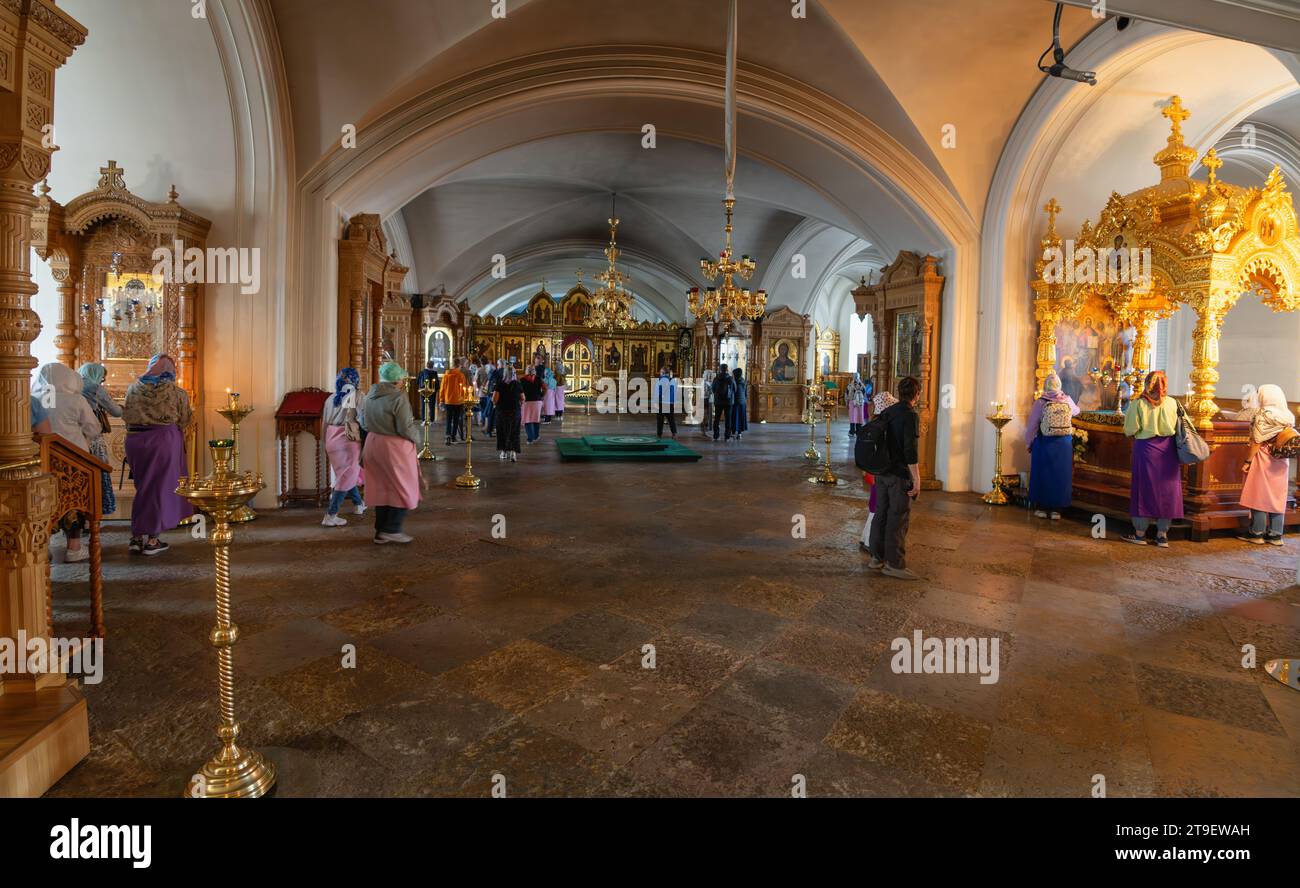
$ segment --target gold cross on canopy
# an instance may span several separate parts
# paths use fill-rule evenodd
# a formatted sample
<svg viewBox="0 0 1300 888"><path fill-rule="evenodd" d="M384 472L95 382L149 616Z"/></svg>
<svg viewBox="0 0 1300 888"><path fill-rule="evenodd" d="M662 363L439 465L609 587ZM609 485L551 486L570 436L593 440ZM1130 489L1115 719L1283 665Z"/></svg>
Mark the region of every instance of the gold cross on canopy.
<svg viewBox="0 0 1300 888"><path fill-rule="evenodd" d="M1224 161L1217 155L1217 151L1212 147L1207 153L1202 160L1202 165L1208 169L1208 184L1212 186L1217 182L1217 170L1223 166Z"/></svg>
<svg viewBox="0 0 1300 888"><path fill-rule="evenodd" d="M1172 130L1169 142L1182 142L1183 136L1181 128L1182 122L1191 116L1191 112L1183 107L1180 96L1174 95L1168 104L1160 113L1172 122Z"/></svg>
<svg viewBox="0 0 1300 888"><path fill-rule="evenodd" d="M1056 216L1061 212L1062 208L1053 196L1049 201L1042 209L1049 214L1049 231L1055 231Z"/></svg>

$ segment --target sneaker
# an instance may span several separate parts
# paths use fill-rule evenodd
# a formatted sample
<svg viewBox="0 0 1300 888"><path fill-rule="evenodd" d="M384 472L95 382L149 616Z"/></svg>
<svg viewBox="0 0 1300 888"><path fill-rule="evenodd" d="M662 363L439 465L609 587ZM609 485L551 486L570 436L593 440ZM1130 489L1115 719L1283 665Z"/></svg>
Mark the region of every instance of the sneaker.
<svg viewBox="0 0 1300 888"><path fill-rule="evenodd" d="M503 450L499 452L499 460L503 460L503 461L507 459L507 452Z"/></svg>
<svg viewBox="0 0 1300 888"><path fill-rule="evenodd" d="M347 521L339 515L327 515L322 520L321 525L327 527L339 527L347 525Z"/></svg>
<svg viewBox="0 0 1300 888"><path fill-rule="evenodd" d="M1044 511L1040 510L1034 511L1034 517L1042 519L1043 518L1047 518L1048 514Z"/></svg>
<svg viewBox="0 0 1300 888"><path fill-rule="evenodd" d="M89 552L87 547L83 546L75 550L69 548L65 554L64 563L75 563L87 561L90 557Z"/></svg>
<svg viewBox="0 0 1300 888"><path fill-rule="evenodd" d="M359 516L365 514L367 507L363 501L361 504L356 505L354 510L354 514Z"/></svg>
<svg viewBox="0 0 1300 888"><path fill-rule="evenodd" d="M1050 520L1056 521L1061 519L1061 513L1054 511L1050 513Z"/></svg>
<svg viewBox="0 0 1300 888"><path fill-rule="evenodd" d="M1241 541L1256 545L1261 545L1265 543L1265 537L1262 535L1256 535L1249 533L1241 533L1243 534L1238 534L1236 538Z"/></svg>
<svg viewBox="0 0 1300 888"><path fill-rule="evenodd" d="M1272 535L1268 535L1264 538L1264 542L1269 545L1281 547L1284 546L1283 536L1279 535L1276 536Z"/></svg>
<svg viewBox="0 0 1300 888"><path fill-rule="evenodd" d="M921 578L909 569L905 568L896 568L884 563L882 571L885 576L902 580L918 580Z"/></svg>
<svg viewBox="0 0 1300 888"><path fill-rule="evenodd" d="M140 554L143 546L143 539L134 537L129 541L128 550L130 554Z"/></svg>
<svg viewBox="0 0 1300 888"><path fill-rule="evenodd" d="M1142 536L1138 536L1135 532L1131 532L1123 535L1120 539L1126 542L1141 545L1147 545L1147 540Z"/></svg>
<svg viewBox="0 0 1300 888"><path fill-rule="evenodd" d="M163 553L169 549L169 545L165 541L158 540L154 542L144 544L140 553L146 556L151 556Z"/></svg>
<svg viewBox="0 0 1300 888"><path fill-rule="evenodd" d="M880 570L884 568L884 562L872 556L868 563L868 569L875 570Z"/></svg>
<svg viewBox="0 0 1300 888"><path fill-rule="evenodd" d="M1169 548L1169 544L1168 537L1164 535L1157 536L1155 545L1160 548Z"/></svg>
<svg viewBox="0 0 1300 888"><path fill-rule="evenodd" d="M377 533L374 539L375 544L384 544L391 543L406 544L413 541L413 537L402 533Z"/></svg>
<svg viewBox="0 0 1300 888"><path fill-rule="evenodd" d="M512 451L509 455L511 462L518 462L518 453Z"/></svg>

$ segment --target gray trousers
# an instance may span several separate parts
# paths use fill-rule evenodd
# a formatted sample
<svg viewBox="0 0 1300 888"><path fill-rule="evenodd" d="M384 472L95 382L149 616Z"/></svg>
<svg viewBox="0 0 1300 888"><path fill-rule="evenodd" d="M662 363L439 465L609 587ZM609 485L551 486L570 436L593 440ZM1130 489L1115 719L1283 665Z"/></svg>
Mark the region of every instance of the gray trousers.
<svg viewBox="0 0 1300 888"><path fill-rule="evenodd" d="M909 525L911 500L907 493L911 479L890 475L875 475L876 508L870 531L869 549L871 556L895 568L905 568L905 544Z"/></svg>

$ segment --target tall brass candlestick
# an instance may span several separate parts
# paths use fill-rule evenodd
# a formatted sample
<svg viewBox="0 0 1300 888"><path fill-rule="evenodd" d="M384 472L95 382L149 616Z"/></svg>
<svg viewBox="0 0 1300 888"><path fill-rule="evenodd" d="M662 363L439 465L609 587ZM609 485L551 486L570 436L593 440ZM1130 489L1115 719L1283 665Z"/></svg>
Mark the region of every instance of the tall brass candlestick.
<svg viewBox="0 0 1300 888"><path fill-rule="evenodd" d="M814 438L816 421L814 413L815 407L813 401L815 394L815 387L808 386L806 392L806 398L807 422L810 428L809 446L802 456L809 460L820 460L821 454L817 451Z"/></svg>
<svg viewBox="0 0 1300 888"><path fill-rule="evenodd" d="M470 405L476 402L472 398L464 402L466 433L466 461L465 472L454 480L454 486L463 489L478 489L481 485L481 479L472 473L472 435L469 430L470 426Z"/></svg>
<svg viewBox="0 0 1300 888"><path fill-rule="evenodd" d="M1013 417L1004 414L1004 404L998 403L994 405L994 412L985 418L996 428L995 465L995 471L992 481L992 489L983 498L984 503L1000 505L1007 504L1008 498L1005 492L1001 470L1002 448L1002 429Z"/></svg>
<svg viewBox="0 0 1300 888"><path fill-rule="evenodd" d="M836 485L838 481L830 466L831 448L831 438L830 425L835 406L832 391L828 389L822 393L820 405L826 422L825 445L825 462L817 476L811 479L815 483L831 485Z"/></svg>
<svg viewBox="0 0 1300 888"><path fill-rule="evenodd" d="M242 421L255 410L251 406L242 405L238 399L238 395L234 394L226 406L216 411L230 422L232 427L231 436L233 442L232 469L235 473L239 473L239 427ZM229 518L231 523L244 523L254 520L258 514L245 502L237 507Z"/></svg>
<svg viewBox="0 0 1300 888"><path fill-rule="evenodd" d="M418 455L419 460L436 461L440 459L431 449L429 441L432 412L431 400L435 392L431 379L427 379L418 392L422 398L424 407L424 417L422 423L423 446Z"/></svg>
<svg viewBox="0 0 1300 888"><path fill-rule="evenodd" d="M259 797L268 793L276 782L275 766L258 752L239 745L240 725L235 719L234 704L233 647L239 636L238 626L231 620L231 595L229 549L233 534L231 523L234 512L264 488L261 473L234 473L230 466L234 441L212 441L210 445L214 466L213 474L202 480L182 478L176 492L212 519L215 526L208 537L214 552L216 596L216 624L209 637L218 654L220 722L216 732L222 743L220 751L202 767L185 790L185 797Z"/></svg>

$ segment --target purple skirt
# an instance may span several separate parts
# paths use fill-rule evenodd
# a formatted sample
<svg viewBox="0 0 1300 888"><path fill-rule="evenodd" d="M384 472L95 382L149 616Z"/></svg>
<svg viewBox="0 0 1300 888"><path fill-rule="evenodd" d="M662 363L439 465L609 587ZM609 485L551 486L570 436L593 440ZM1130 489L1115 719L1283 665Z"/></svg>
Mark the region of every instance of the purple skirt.
<svg viewBox="0 0 1300 888"><path fill-rule="evenodd" d="M133 536L153 536L175 527L194 512L189 502L175 493L180 478L189 474L184 452L184 436L176 425L150 426L147 431L131 432L126 437L125 450L136 492L132 505L131 526Z"/></svg>
<svg viewBox="0 0 1300 888"><path fill-rule="evenodd" d="M1179 519L1184 517L1181 468L1174 436L1134 439L1132 453L1130 515L1135 517Z"/></svg>

